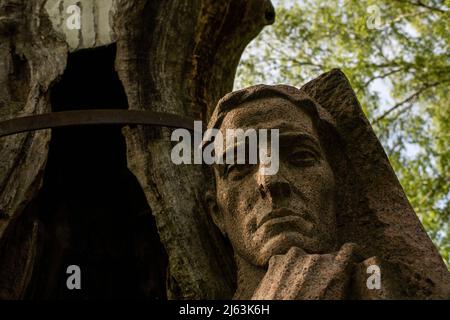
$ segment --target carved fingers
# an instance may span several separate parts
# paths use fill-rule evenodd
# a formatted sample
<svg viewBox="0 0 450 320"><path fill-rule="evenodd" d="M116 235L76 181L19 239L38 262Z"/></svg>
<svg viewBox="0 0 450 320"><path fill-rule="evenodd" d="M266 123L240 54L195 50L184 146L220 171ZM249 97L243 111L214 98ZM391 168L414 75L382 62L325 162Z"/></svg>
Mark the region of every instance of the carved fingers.
<svg viewBox="0 0 450 320"><path fill-rule="evenodd" d="M342 299L346 297L354 263L359 259L358 246L351 243L347 243L342 246L338 252L330 254L305 254L303 250L295 247L291 248L286 255L277 255L272 257L269 263L268 271L253 295L252 299L262 300L271 299L296 300L311 299Z"/></svg>

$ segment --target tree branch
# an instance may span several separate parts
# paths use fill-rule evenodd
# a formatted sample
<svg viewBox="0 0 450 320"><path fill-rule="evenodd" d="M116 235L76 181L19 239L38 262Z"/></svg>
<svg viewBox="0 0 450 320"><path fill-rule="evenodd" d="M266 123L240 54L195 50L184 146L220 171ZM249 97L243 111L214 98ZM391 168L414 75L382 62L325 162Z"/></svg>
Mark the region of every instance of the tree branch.
<svg viewBox="0 0 450 320"><path fill-rule="evenodd" d="M320 64L315 63L311 61L300 61L290 56L281 50L268 43L265 44L272 50L282 55L283 55L289 59L294 63L300 66L311 66L316 67L322 69L324 68L324 66Z"/></svg>
<svg viewBox="0 0 450 320"><path fill-rule="evenodd" d="M414 101L422 94L426 91L443 83L444 82L433 82L435 83L427 84L423 85L421 88L405 99L399 102L389 109L385 111L382 115L375 119L374 124L378 123L380 121L399 108L408 103L410 103L410 105L402 111L404 111L412 107Z"/></svg>
<svg viewBox="0 0 450 320"><path fill-rule="evenodd" d="M428 5L424 3L420 0L416 1L407 1L397 0L395 1L400 2L408 4L415 6L417 6L428 9L429 10L441 13L445 13L449 10L446 10Z"/></svg>
<svg viewBox="0 0 450 320"><path fill-rule="evenodd" d="M399 72L404 70L406 68L402 67L401 68L395 69L388 72L380 75L374 76L367 80L363 85L363 87L367 87L370 83L378 79L383 79L390 76L391 75Z"/></svg>

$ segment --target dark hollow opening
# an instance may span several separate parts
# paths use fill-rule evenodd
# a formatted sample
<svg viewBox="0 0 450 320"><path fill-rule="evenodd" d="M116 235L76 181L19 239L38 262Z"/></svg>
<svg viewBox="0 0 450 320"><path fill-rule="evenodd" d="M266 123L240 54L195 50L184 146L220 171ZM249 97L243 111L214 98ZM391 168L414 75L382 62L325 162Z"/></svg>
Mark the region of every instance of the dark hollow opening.
<svg viewBox="0 0 450 320"><path fill-rule="evenodd" d="M52 130L52 137L42 190L36 202L39 221L42 227L39 255L27 295L32 299L88 299L119 298L166 299L165 289L167 258L159 239L154 220L142 189L134 176L127 167L126 146L120 126L82 126ZM51 95L52 111L61 111L87 109L128 109L127 98L114 67L116 47L112 46L80 51L69 55L67 67L61 79L54 87ZM67 288L66 282L69 276L66 272L69 265L78 265L81 270L81 290Z"/></svg>

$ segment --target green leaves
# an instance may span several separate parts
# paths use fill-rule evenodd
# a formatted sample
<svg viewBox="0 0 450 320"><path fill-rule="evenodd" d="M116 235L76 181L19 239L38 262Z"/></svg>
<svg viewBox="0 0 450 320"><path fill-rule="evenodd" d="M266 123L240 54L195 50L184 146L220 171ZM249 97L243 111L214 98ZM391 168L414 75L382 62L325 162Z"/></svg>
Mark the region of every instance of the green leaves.
<svg viewBox="0 0 450 320"><path fill-rule="evenodd" d="M450 113L449 95L450 75L450 34L449 30L450 13L448 0L391 0L320 0L290 1L279 1L277 8L277 20L273 26L267 28L252 42L244 53L238 72L235 89L258 83L284 83L299 86L334 67L339 67L346 73L360 100L364 109L384 147L412 205L446 262L450 266Z"/></svg>

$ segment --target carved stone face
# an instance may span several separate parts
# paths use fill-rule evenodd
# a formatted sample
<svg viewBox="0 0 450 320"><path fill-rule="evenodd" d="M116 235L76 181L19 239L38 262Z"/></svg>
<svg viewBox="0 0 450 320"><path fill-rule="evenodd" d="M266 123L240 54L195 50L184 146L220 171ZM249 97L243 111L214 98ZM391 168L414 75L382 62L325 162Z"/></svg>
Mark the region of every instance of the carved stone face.
<svg viewBox="0 0 450 320"><path fill-rule="evenodd" d="M215 167L217 212L212 217L221 230L227 234L235 251L240 257L257 266L265 266L273 255L284 254L292 247L298 247L308 253L321 253L333 251L336 228L335 215L335 178L320 143L319 136L311 116L300 107L285 99L274 97L252 101L230 111L225 117L220 129L225 137L225 129L241 128L245 130L252 128L257 129L279 129L279 169L276 175L263 175L259 169L260 164L230 165L220 165Z"/></svg>

